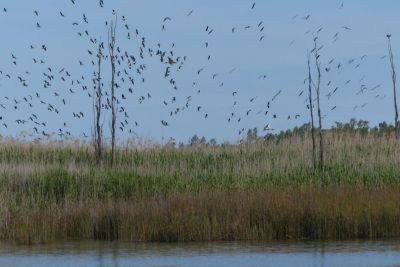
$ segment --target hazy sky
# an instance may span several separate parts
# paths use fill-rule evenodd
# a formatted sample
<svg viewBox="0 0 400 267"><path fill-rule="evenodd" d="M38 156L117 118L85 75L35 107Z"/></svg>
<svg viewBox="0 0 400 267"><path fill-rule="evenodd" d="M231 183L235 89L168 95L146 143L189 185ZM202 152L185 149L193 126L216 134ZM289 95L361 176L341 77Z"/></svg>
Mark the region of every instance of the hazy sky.
<svg viewBox="0 0 400 267"><path fill-rule="evenodd" d="M241 0L195 1L187 0L155 1L104 0L104 8L99 7L99 0L59 0L2 0L0 6L0 31L2 35L0 46L0 105L1 120L0 131L2 135L15 135L22 130L39 138L43 130L47 133L69 132L75 136L90 135L93 120L92 100L87 93L93 94L92 77L97 68L90 63L94 58L88 51L95 53L97 45L90 41L107 40L107 28L104 22L113 19L112 9L118 14L118 29L117 42L122 54L134 55L138 63L129 70L125 60L117 69L121 74L117 81L120 86L117 92L124 110L117 116L124 121L124 111L129 116L128 123L119 134L120 140L137 136L160 140L172 137L180 141L186 141L195 134L220 141L237 141L240 130L255 127L262 129L268 122L278 131L297 126L309 121L305 100L306 96L304 80L307 75L307 49L312 49L313 36L318 35L322 67L322 105L325 127L329 127L336 121L347 121L352 117L369 120L372 125L384 120L393 123L393 101L388 58L386 34L391 32L395 57L400 48L399 16L400 2L395 0L375 1L370 0L346 1L257 1L252 9L254 1ZM165 80L164 73L168 64L155 55L159 43L162 51L173 51L172 59L187 57L179 71L179 63L171 67L171 76ZM109 60L103 62L104 90L108 90L110 81ZM109 115L103 119L105 134L109 135ZM145 49L142 60L139 54L142 37L145 37ZM45 75L53 75L52 81L44 88ZM140 75L135 71L141 64L147 68ZM74 118L73 113L84 113L84 118ZM176 83L177 91L169 83L171 77ZM155 49L152 57L148 54L147 48ZM17 124L15 120L25 120L26 124ZM130 84L128 76L135 80L135 85ZM168 122L168 126L163 126L161 120ZM125 68L129 76L123 74ZM88 23L83 20L84 13ZM131 39L126 38L129 31Z"/></svg>

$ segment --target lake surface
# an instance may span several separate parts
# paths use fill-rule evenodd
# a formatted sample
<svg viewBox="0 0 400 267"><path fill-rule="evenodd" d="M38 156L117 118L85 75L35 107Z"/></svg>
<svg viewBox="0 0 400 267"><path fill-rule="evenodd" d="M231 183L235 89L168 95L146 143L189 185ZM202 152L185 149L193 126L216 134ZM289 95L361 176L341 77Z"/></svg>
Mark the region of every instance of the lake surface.
<svg viewBox="0 0 400 267"><path fill-rule="evenodd" d="M251 242L229 243L195 243L173 244L141 244L89 242L72 242L42 246L21 246L0 244L0 267L23 267L27 266L46 267L81 267L122 267L129 266L150 267L196 266L194 267L229 266L269 266L284 267L301 266L345 267L400 266L400 241L378 241L374 242L317 242L295 243L255 243Z"/></svg>

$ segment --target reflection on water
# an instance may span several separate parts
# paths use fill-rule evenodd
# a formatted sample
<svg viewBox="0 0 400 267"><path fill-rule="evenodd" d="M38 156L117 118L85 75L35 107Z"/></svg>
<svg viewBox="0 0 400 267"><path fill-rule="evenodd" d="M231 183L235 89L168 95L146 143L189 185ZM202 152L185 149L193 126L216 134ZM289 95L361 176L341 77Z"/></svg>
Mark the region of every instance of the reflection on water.
<svg viewBox="0 0 400 267"><path fill-rule="evenodd" d="M4 244L0 244L0 266L20 267L27 266L48 267L52 266L61 267L77 266L88 267L116 267L137 266L141 267L154 266L164 267L181 266L247 266L289 266L315 266L319 267L344 266L354 267L371 266L400 266L400 241L381 241L379 242L318 242L296 243L254 243L250 242L230 243L195 243L173 244L145 244L86 242L71 242L46 246L15 246Z"/></svg>

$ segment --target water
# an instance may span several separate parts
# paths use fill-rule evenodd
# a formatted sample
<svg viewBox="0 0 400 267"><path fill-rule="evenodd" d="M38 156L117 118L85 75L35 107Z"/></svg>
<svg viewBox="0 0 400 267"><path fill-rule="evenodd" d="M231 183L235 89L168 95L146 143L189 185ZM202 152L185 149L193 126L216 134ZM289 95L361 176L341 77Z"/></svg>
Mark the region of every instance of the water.
<svg viewBox="0 0 400 267"><path fill-rule="evenodd" d="M143 244L117 243L83 242L73 242L43 246L20 246L0 244L0 267L23 267L27 266L46 267L76 267L124 267L128 266L143 267L155 267L191 266L198 267L227 266L251 267L265 266L284 267L301 266L330 267L336 266L345 267L400 266L400 241L382 241L378 242L318 242L296 243L250 243L246 242L234 243L196 243L174 244Z"/></svg>

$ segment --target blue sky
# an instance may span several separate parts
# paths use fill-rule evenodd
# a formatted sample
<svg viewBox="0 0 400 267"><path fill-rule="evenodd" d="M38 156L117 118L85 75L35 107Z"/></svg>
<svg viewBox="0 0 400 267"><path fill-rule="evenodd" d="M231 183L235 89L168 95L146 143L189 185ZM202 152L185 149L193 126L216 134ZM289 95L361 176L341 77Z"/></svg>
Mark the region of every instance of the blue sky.
<svg viewBox="0 0 400 267"><path fill-rule="evenodd" d="M99 0L75 0L75 5L69 0L39 0L35 1L3 0L0 5L0 29L3 36L0 45L0 105L1 121L0 130L1 135L14 136L22 131L40 137L33 128L49 133L68 132L79 138L90 134L93 117L92 100L87 93L93 93L91 80L94 70L88 50L95 51L95 46L89 38L107 40L107 28L104 22L113 19L112 10L116 11L119 17L117 43L122 51L134 55L138 63L128 74L135 79L134 87L119 80L118 96L126 96L119 106L127 112L129 124L118 135L121 141L131 137L147 138L160 142L172 137L179 141L186 141L195 134L223 141L236 141L241 138L239 130L255 127L262 129L268 122L278 131L297 126L309 121L305 100L306 92L298 96L306 88L303 82L307 74L306 51L312 48L312 36L320 29L318 42L325 47L321 50L322 76L322 105L325 127L329 127L336 121L347 121L351 118L366 119L374 125L382 121L393 122L393 101L388 58L381 58L387 54L386 34L391 32L395 57L400 50L399 23L397 11L400 7L400 1L378 1L257 1L253 10L253 1L242 0L198 1L179 0L169 1L142 1L104 0L104 8L99 8ZM164 51L173 51L173 58L187 56L179 72L177 64L171 67L171 78L164 78L166 63L161 63L158 56L146 54L142 60L139 56L141 37L145 37L146 47L156 49L158 43ZM104 90L108 90L110 81L109 62L105 60L103 70ZM43 73L54 75L51 86L43 87L45 77ZM109 135L109 115L103 118L105 134ZM141 64L147 65L145 72L139 76L134 70ZM173 89L168 81L172 78L176 80L177 90ZM74 118L73 112L85 114L81 119ZM125 22L128 26L132 38L128 41ZM267 104L280 91L279 95L267 109ZM336 92L329 99L326 95L337 87ZM18 76L25 80L28 87L22 86ZM58 109L58 114L49 109L49 104ZM17 124L15 120L26 120L25 125ZM122 72L127 66L123 64L117 69ZM161 120L169 122L167 128L161 124ZM87 17L88 23L83 22L83 13ZM46 62L35 64L33 59ZM38 118L31 122L32 113ZM125 120L122 112L118 118ZM130 86L134 92L127 92ZM66 77L65 70L71 75ZM135 34L137 28L140 36Z"/></svg>

